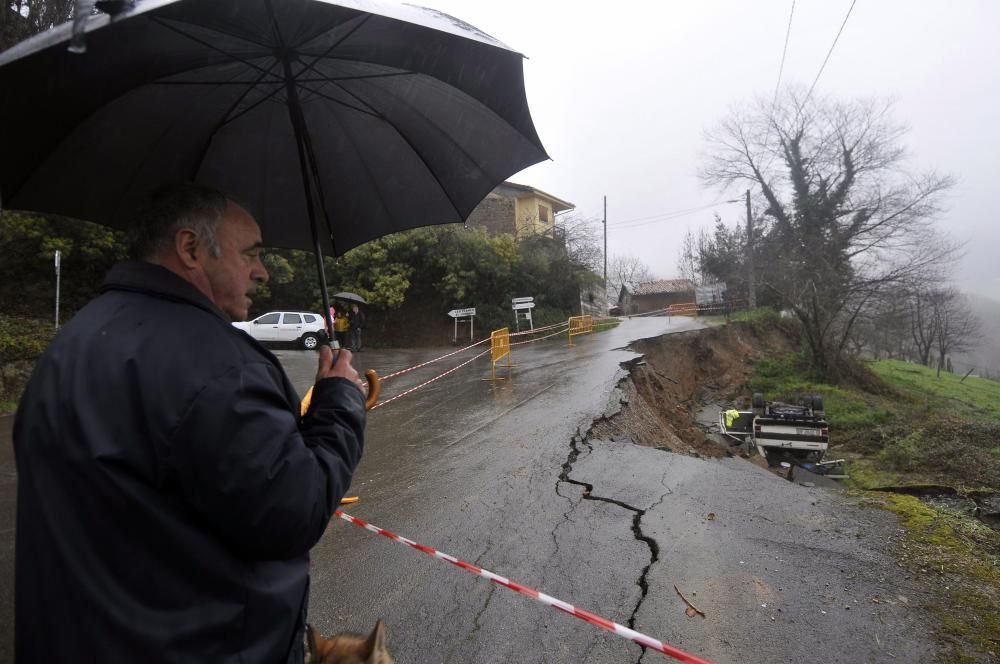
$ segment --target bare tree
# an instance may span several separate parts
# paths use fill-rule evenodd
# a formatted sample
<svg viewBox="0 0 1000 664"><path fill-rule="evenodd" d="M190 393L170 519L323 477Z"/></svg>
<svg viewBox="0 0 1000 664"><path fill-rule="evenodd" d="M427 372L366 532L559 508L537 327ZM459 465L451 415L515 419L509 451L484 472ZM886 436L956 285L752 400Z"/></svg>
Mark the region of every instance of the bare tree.
<svg viewBox="0 0 1000 664"><path fill-rule="evenodd" d="M596 274L603 275L603 252L601 231L598 220L574 214L562 214L556 220L556 237L564 240L571 261L588 269Z"/></svg>
<svg viewBox="0 0 1000 664"><path fill-rule="evenodd" d="M654 278L648 266L635 256L626 254L614 254L609 257L608 264L608 298L617 300L623 285L632 290L638 284L650 281Z"/></svg>
<svg viewBox="0 0 1000 664"><path fill-rule="evenodd" d="M686 234L678 255L678 271L681 277L689 280L697 284L702 283L703 279L700 269L700 260L699 243L693 232L689 229ZM704 233L702 230L701 234L703 237Z"/></svg>
<svg viewBox="0 0 1000 664"><path fill-rule="evenodd" d="M901 145L904 129L890 120L891 103L869 100L843 103L825 99L808 100L803 90L790 90L774 105L766 98L745 110L736 110L706 137L706 154L701 171L702 182L725 189L750 185L757 190L756 206L774 222L758 242L769 244L781 261L774 261L760 281L800 320L815 371L834 379L854 325L874 297L886 287L952 258L956 248L938 238L932 222L942 195L952 184L951 179L934 174L912 175L904 170L905 151Z"/></svg>
<svg viewBox="0 0 1000 664"><path fill-rule="evenodd" d="M945 362L950 360L951 353L966 351L973 349L979 341L982 323L972 310L966 297L953 288L937 290L932 294L930 301L935 327L935 344L937 352L937 375L939 376Z"/></svg>
<svg viewBox="0 0 1000 664"><path fill-rule="evenodd" d="M938 325L935 316L933 303L938 293L926 288L918 287L907 293L907 302L909 313L909 320L910 334L916 356L915 359L925 366L930 366L931 354L937 340Z"/></svg>

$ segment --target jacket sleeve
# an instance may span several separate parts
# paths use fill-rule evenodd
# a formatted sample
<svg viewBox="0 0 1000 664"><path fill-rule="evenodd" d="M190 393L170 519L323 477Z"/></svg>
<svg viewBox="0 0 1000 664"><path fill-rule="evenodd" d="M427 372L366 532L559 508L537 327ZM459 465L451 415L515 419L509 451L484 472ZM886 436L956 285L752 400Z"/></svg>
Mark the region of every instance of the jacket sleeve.
<svg viewBox="0 0 1000 664"><path fill-rule="evenodd" d="M286 559L305 554L320 539L349 484L362 453L365 416L363 395L349 380L328 377L315 385L311 409L300 422L296 412L299 404L288 402L275 366L253 362L214 379L196 397L172 435L170 448L171 466L186 498L239 556L249 559Z"/></svg>

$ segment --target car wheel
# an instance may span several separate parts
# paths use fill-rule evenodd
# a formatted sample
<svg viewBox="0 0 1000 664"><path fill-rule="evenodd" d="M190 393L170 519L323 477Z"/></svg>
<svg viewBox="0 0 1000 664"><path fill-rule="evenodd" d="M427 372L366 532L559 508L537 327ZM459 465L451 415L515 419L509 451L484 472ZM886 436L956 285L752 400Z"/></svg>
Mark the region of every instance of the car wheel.
<svg viewBox="0 0 1000 664"><path fill-rule="evenodd" d="M813 410L814 415L818 417L823 417L825 413L823 399L821 395L814 395L812 399L811 405Z"/></svg>
<svg viewBox="0 0 1000 664"><path fill-rule="evenodd" d="M319 336L313 333L309 333L304 335L300 340L302 347L307 350L312 350L316 349L319 344Z"/></svg>

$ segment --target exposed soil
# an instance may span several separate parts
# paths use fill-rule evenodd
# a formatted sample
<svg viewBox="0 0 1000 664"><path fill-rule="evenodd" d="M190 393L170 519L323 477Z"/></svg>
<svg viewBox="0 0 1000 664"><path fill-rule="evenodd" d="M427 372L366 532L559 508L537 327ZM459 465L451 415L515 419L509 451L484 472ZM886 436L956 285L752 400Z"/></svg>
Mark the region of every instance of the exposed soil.
<svg viewBox="0 0 1000 664"><path fill-rule="evenodd" d="M627 438L641 445L716 458L737 453L738 449L729 449L697 421L698 412L710 404L745 406L747 380L754 360L775 352L790 352L795 342L781 329L760 330L740 323L726 326L641 340L632 345L644 357L629 364L630 375L620 386L624 397L620 415L596 423L590 436L598 438Z"/></svg>

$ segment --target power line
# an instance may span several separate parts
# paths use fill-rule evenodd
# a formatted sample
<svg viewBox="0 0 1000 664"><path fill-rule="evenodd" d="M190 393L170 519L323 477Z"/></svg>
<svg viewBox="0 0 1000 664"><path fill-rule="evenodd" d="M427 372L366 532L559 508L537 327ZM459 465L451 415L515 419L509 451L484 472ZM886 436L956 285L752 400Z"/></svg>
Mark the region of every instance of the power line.
<svg viewBox="0 0 1000 664"><path fill-rule="evenodd" d="M792 0L791 7L786 30L786 35L784 43L778 76L772 101L771 110L772 115L778 95L784 67L790 35L795 6L795 0Z"/></svg>
<svg viewBox="0 0 1000 664"><path fill-rule="evenodd" d="M853 0L836 36L806 96L801 105L803 108L809 99L817 83L827 64L852 12L857 0Z"/></svg>
<svg viewBox="0 0 1000 664"><path fill-rule="evenodd" d="M648 216L628 219L608 224L610 228L619 229L632 228L674 219L696 213L721 204L736 202L742 202L741 198L731 200L722 200L698 207L681 210L666 212Z"/></svg>
<svg viewBox="0 0 1000 664"><path fill-rule="evenodd" d="M789 16L786 29L786 33L779 70L774 93L772 99L772 103L768 112L767 127L762 145L766 149L772 128L775 123L774 112L779 94L780 88L790 35L795 6L795 0L792 0Z"/></svg>

